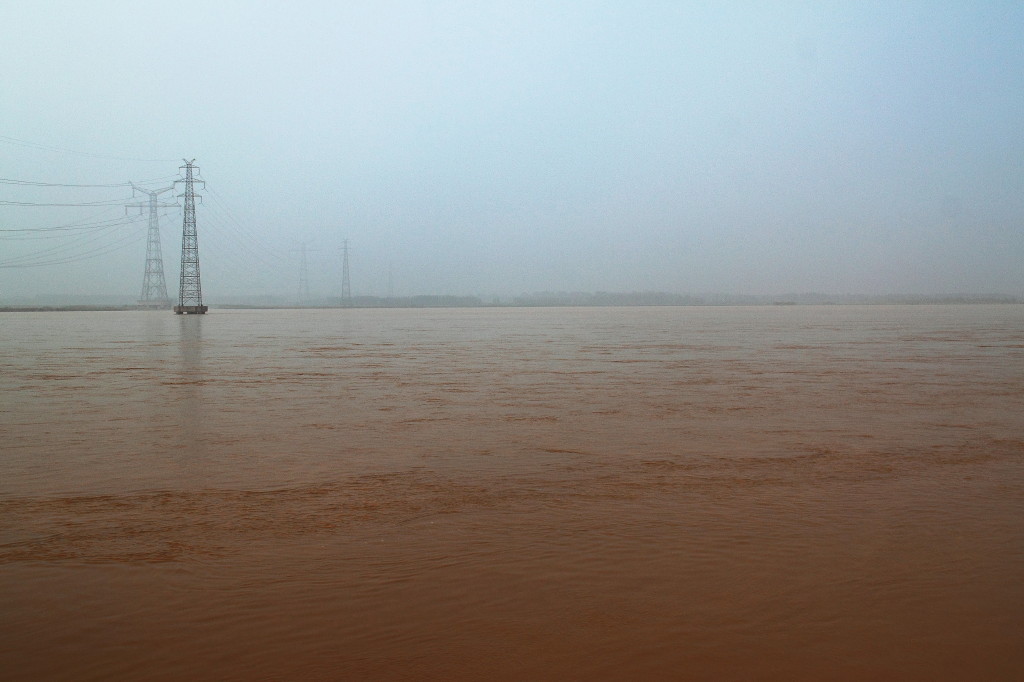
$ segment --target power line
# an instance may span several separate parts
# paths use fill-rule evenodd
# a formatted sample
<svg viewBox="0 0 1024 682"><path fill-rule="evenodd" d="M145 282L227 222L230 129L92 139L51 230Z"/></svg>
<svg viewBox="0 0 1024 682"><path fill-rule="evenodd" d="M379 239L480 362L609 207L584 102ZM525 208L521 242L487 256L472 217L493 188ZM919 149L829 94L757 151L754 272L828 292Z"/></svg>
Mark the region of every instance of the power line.
<svg viewBox="0 0 1024 682"><path fill-rule="evenodd" d="M131 233L116 241L96 248L90 251L78 251L74 256L60 256L55 254L48 260L26 261L23 256L20 262L5 261L0 263L0 268L19 268L44 267L67 264L96 258L122 249L141 240L144 234L140 231Z"/></svg>
<svg viewBox="0 0 1024 682"><path fill-rule="evenodd" d="M141 241L144 236L141 232L127 236L127 238L115 243L115 245L109 248L104 248L84 253L74 257L70 257L59 260L42 261L7 265L8 264L0 264L0 268L5 269L21 269L37 267L50 267L58 265L64 265L94 259L116 252Z"/></svg>
<svg viewBox="0 0 1024 682"><path fill-rule="evenodd" d="M234 214L216 191L207 186L208 194L214 200L205 206L204 224L215 229L213 231L207 230L207 234L216 237L217 233L231 241L230 247L222 254L216 241L207 240L205 243L208 253L216 251L218 255L226 255L228 259L237 261L242 257L248 258L249 262L241 263L245 269L252 269L253 261L258 262L266 270L291 266L279 249L268 246L259 239L253 230L245 226Z"/></svg>
<svg viewBox="0 0 1024 682"><path fill-rule="evenodd" d="M0 233L26 233L49 232L57 232L96 229L113 223L122 221L125 216L119 216L116 218L101 220L95 220L79 221L57 226L30 228L0 228ZM100 213L108 213L112 208Z"/></svg>
<svg viewBox="0 0 1024 682"><path fill-rule="evenodd" d="M28 232L32 234L0 234L0 241L22 242L43 240L66 239L70 237L79 236L88 232L114 226L130 225L142 221L144 217L140 216L130 218L122 216L108 220L98 221L94 224L65 228L42 228L42 234L37 234L35 230L18 230L14 232ZM171 213L160 213L160 219L166 219Z"/></svg>
<svg viewBox="0 0 1024 682"><path fill-rule="evenodd" d="M129 220L125 218L123 222L109 225L95 232L70 236L66 241L32 252L10 257L0 261L1 265L9 265L21 262L54 257L71 257L79 248L99 243L115 232L118 227L131 225L141 221L141 217Z"/></svg>
<svg viewBox="0 0 1024 682"><path fill-rule="evenodd" d="M35 149L59 153L98 158L124 161L128 161L162 163L169 163L176 162L172 159L148 159L99 154L74 150L46 145L7 136L0 135L0 142Z"/></svg>
<svg viewBox="0 0 1024 682"><path fill-rule="evenodd" d="M214 199L215 206L224 212L224 214L233 226L238 235L250 241L254 244L263 252L280 256L279 251L262 242L255 232L236 217L234 213L228 206L222 197L212 187L206 186L209 193ZM283 256L278 259L284 261Z"/></svg>
<svg viewBox="0 0 1024 682"><path fill-rule="evenodd" d="M132 197L125 197L127 198L112 200L103 200L91 202L65 203L49 203L27 202L0 200L0 205L8 206L31 207L75 207L98 206L123 205L123 203L132 199Z"/></svg>
<svg viewBox="0 0 1024 682"><path fill-rule="evenodd" d="M102 184L84 184L62 183L35 181L7 178L0 178L0 184L6 184L20 186L43 187L80 188L106 188L129 187L133 184L129 182ZM143 184L153 182L169 180L178 177L175 175L159 178L155 178L141 181L136 184Z"/></svg>
<svg viewBox="0 0 1024 682"><path fill-rule="evenodd" d="M101 188L120 187L131 186L128 182L123 183L103 184L79 184L57 183L41 182L4 178L0 178L0 184L8 184L22 186L49 187L95 188Z"/></svg>

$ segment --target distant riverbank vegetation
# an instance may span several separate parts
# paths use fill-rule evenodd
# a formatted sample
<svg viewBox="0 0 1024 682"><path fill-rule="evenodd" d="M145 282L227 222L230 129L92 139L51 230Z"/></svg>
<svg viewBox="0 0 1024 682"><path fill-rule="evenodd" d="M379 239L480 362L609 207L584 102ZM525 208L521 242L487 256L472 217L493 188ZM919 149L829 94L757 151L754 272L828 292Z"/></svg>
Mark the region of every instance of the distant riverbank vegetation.
<svg viewBox="0 0 1024 682"><path fill-rule="evenodd" d="M338 297L327 297L302 305L280 301L263 300L258 302L226 301L219 307L345 307L368 308L492 307L580 307L633 306L810 305L866 305L967 304L1024 304L1024 298L998 294L959 295L832 295L809 293L777 295L737 295L716 293L696 295L661 292L540 292L507 296L420 295L404 297L353 296L348 304Z"/></svg>

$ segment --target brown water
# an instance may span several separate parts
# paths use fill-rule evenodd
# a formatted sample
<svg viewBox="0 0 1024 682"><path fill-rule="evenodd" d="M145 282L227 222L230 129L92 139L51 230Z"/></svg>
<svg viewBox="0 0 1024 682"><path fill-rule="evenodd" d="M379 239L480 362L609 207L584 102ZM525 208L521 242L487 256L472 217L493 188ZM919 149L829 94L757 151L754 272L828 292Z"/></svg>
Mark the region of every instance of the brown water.
<svg viewBox="0 0 1024 682"><path fill-rule="evenodd" d="M21 680L505 679L1022 679L1024 675L1024 306L987 306L246 311L213 310L203 318L154 313L0 313L0 678Z"/></svg>

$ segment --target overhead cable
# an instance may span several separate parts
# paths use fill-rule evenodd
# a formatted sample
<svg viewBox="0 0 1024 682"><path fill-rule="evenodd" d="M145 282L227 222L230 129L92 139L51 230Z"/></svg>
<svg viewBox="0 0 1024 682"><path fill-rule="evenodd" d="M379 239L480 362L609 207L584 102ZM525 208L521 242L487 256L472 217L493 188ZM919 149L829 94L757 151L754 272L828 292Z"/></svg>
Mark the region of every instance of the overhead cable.
<svg viewBox="0 0 1024 682"><path fill-rule="evenodd" d="M7 136L0 135L0 142L28 148L73 155L124 161L128 161L162 163L173 163L177 161L173 159L149 159L117 156L78 151L69 149L40 144Z"/></svg>
<svg viewBox="0 0 1024 682"><path fill-rule="evenodd" d="M74 252L70 254L61 254L60 250L68 250L72 246L64 245L9 259L0 262L0 268L16 268L39 267L66 264L94 258L119 250L130 244L140 241L145 235L145 231L136 230L113 242L108 242L90 250L83 251L79 249L79 245L74 246ZM88 240L92 243L97 240Z"/></svg>
<svg viewBox="0 0 1024 682"><path fill-rule="evenodd" d="M53 232L93 229L124 220L124 216L119 216L116 218L111 218L103 220L95 220L79 221L57 226L30 228L0 228L0 233L20 233ZM109 209L101 213L109 213Z"/></svg>
<svg viewBox="0 0 1024 682"><path fill-rule="evenodd" d="M132 200L132 196L120 199L104 200L89 202L65 203L22 202L20 201L14 201L0 200L0 205L9 206L34 207L74 207L97 206L106 206L119 205Z"/></svg>
<svg viewBox="0 0 1024 682"><path fill-rule="evenodd" d="M0 184L6 184L20 186L43 187L78 188L103 188L132 187L133 183L129 181L128 182L101 184L85 184L65 183L34 181L9 178L0 178ZM159 178L155 178L139 181L134 184L137 185L154 182L170 180L179 177L176 175L172 175Z"/></svg>

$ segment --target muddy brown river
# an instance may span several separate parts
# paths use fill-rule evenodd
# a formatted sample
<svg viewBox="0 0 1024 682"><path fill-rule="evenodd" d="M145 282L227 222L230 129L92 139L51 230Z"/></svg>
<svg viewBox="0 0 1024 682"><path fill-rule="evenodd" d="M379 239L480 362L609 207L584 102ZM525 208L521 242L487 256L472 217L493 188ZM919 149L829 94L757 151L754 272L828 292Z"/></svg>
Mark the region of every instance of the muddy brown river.
<svg viewBox="0 0 1024 682"><path fill-rule="evenodd" d="M193 317L161 312L0 313L0 677L11 680L968 680L1018 680L1024 676L1024 305L348 310L219 310Z"/></svg>

